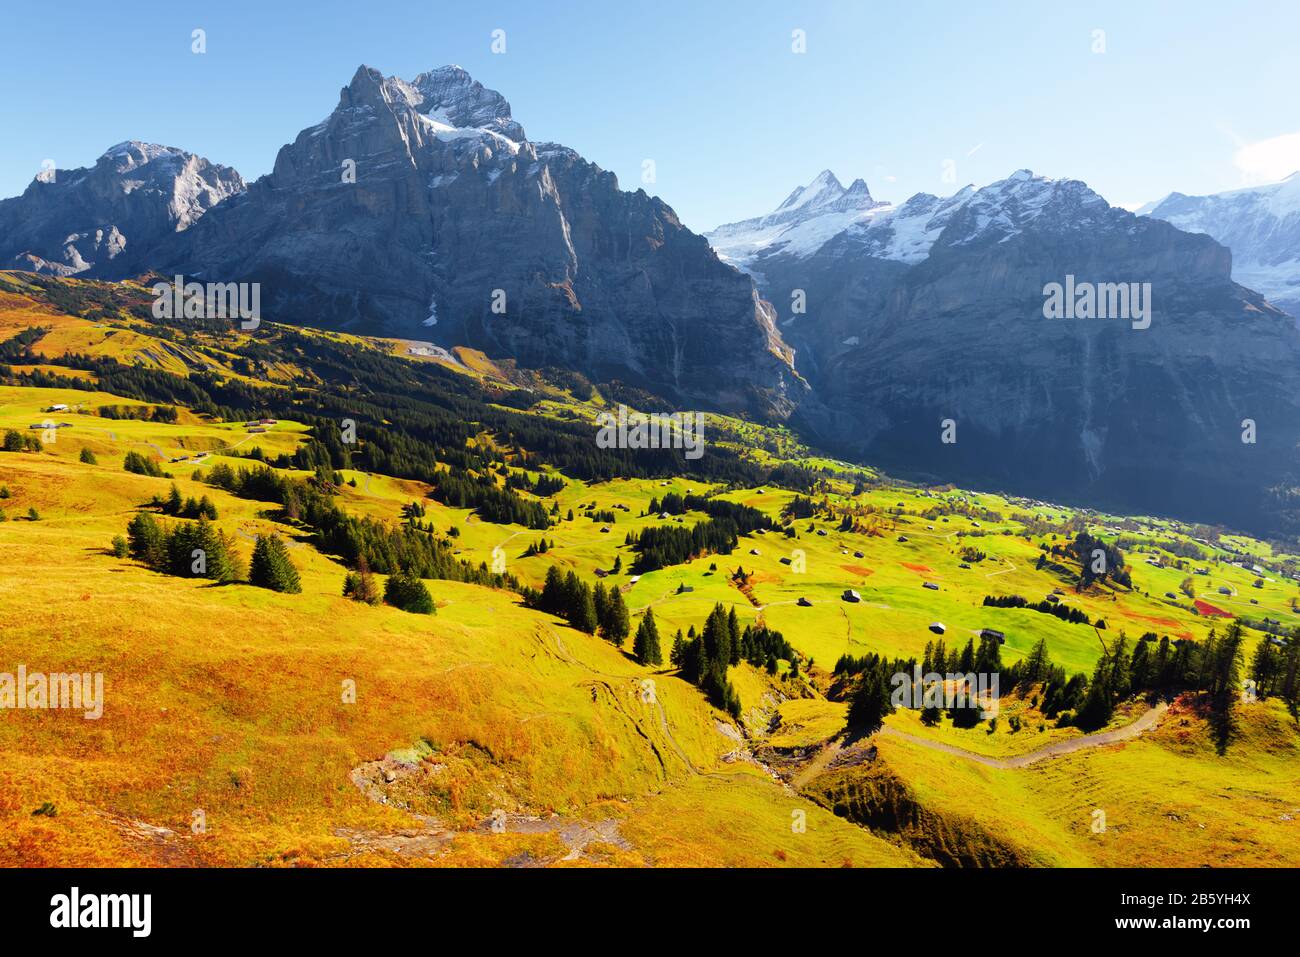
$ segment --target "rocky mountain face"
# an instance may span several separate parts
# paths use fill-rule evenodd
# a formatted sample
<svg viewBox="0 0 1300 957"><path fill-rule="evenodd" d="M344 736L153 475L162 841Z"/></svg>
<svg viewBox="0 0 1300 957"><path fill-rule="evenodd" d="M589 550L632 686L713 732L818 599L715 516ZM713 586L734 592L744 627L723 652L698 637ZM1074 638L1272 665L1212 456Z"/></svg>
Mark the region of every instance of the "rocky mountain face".
<svg viewBox="0 0 1300 957"><path fill-rule="evenodd" d="M362 66L342 92L336 110L281 149L272 172L206 216L150 265L167 274L177 271L203 279L259 281L264 315L279 320L470 346L535 367L554 365L582 372L597 381L617 379L681 402L784 418L806 390L764 304L747 279L720 261L704 239L684 228L670 207L645 193L620 191L616 178L562 145L530 142L504 99L455 66L433 70L408 82Z"/></svg>
<svg viewBox="0 0 1300 957"><path fill-rule="evenodd" d="M1041 178L1022 171L982 189L967 187L948 199L921 194L900 205L870 208L814 249L774 245L750 250L746 264L781 315L780 326L816 396L802 406L797 420L838 451L911 474L1135 511L1196 517L1275 531L1283 513L1294 530L1298 515L1273 489L1296 482L1300 418L1300 336L1287 316L1231 279L1232 255L1212 239L1112 207L1081 182ZM1120 311L1122 292L1151 308L1147 318L1046 318L1049 284L1059 284L1082 315L1084 290L1099 294L1094 311Z"/></svg>
<svg viewBox="0 0 1300 957"><path fill-rule="evenodd" d="M1232 273L1234 280L1265 295L1271 303L1288 312L1300 322L1300 171L1280 182L1204 196L1188 196L1177 192L1139 209L1138 214L1164 220L1187 232L1205 233L1229 248L1233 256Z"/></svg>
<svg viewBox="0 0 1300 957"><path fill-rule="evenodd" d="M179 149L132 141L109 148L91 168L44 170L21 196L0 201L0 262L6 267L63 276L107 273L127 274L147 267L152 249L195 223L209 209L246 188L238 172Z"/></svg>

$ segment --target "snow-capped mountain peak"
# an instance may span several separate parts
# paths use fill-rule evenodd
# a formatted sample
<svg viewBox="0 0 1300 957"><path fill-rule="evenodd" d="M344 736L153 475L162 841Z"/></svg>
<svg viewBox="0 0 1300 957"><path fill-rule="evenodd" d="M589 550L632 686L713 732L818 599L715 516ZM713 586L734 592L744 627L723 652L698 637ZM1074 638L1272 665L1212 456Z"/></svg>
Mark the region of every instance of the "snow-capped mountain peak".
<svg viewBox="0 0 1300 957"><path fill-rule="evenodd" d="M1272 302L1300 319L1300 171L1278 182L1241 188L1198 197L1173 191L1163 199L1139 208L1138 214L1164 220L1185 231L1207 234L1230 249L1233 255L1233 280L1262 293Z"/></svg>
<svg viewBox="0 0 1300 957"><path fill-rule="evenodd" d="M955 246L991 237L1001 243L1027 230L1049 211L1054 223L1065 229L1087 229L1099 225L1111 212L1110 204L1080 181L1048 178L1023 168L1003 179L978 189L970 184L946 198L920 193L898 206L872 199L864 181L858 179L846 190L829 170L822 173L807 186L796 189L776 211L766 216L720 227L706 235L721 258L752 274L768 256L790 256L801 259L816 253L831 240L841 235L866 249L870 256L912 264L924 260L949 224L955 224L944 241Z"/></svg>
<svg viewBox="0 0 1300 957"><path fill-rule="evenodd" d="M889 206L874 200L864 180L856 178L847 189L830 170L824 170L807 185L797 187L771 214L721 226L706 236L721 258L748 272L755 259L777 250L798 256L811 255L827 241L855 223L870 218Z"/></svg>
<svg viewBox="0 0 1300 957"><path fill-rule="evenodd" d="M831 170L823 170L813 181L806 186L797 187L777 209L776 214L784 213L799 209L811 210L833 205L843 198L848 192ZM854 185L861 183L865 192L865 184L860 180L856 180ZM865 196L870 200L869 191Z"/></svg>

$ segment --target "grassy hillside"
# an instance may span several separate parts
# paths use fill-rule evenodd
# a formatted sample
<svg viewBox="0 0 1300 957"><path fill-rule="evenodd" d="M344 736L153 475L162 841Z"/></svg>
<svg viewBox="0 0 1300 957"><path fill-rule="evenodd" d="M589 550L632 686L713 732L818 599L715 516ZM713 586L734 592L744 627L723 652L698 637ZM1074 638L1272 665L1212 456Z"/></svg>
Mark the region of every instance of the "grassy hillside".
<svg viewBox="0 0 1300 957"><path fill-rule="evenodd" d="M945 487L919 487L818 455L787 432L710 414L703 462L595 455L594 416L618 402L589 383L550 380L460 349L449 358L412 353L413 343L281 330L163 329L141 315L142 287L51 281L0 273L0 432L27 438L27 449L0 452L0 671L103 672L106 702L99 721L61 710L6 711L0 723L0 862L8 864L574 864L813 866L1256 864L1300 864L1298 726L1276 698L1242 706L1239 733L1221 754L1192 695L1179 700L1143 735L1007 768L996 764L1086 739L1082 730L1047 718L1035 693L1008 695L997 726L924 725L910 710L886 718L886 732L855 744L843 735L852 680L831 672L840 656L921 659L938 623L951 650L991 627L1004 632L1003 665L1023 660L1041 639L1064 672L1088 674L1121 634L1203 641L1233 616L1247 620L1245 661L1268 635L1300 627L1295 550L1169 519L1120 516ZM345 514L398 528L410 502L424 509L418 522L472 568L503 563L519 589L428 579L438 612L430 617L343 598L347 562L277 501L237 496L211 482L214 468L263 464L325 493ZM783 634L793 653L762 668L741 662L726 672L741 704L735 721L670 665L638 665L630 650L528 606L552 566L620 590L633 620L654 613L666 657L676 632L700 631L715 604ZM111 541L174 484L182 498L208 496L245 567L258 535L280 534L301 577L301 594L164 574L112 552ZM648 528L692 527L710 519L700 503L746 505L771 521L731 551L641 571L635 539ZM548 528L492 519L437 484L451 474L506 495L506 476L561 479L558 492L513 491L507 500L542 507ZM1123 547L1128 582L1080 583L1080 562L1062 550L1082 531ZM1035 603L1053 592L1097 627L1027 608L985 607L984 598L1019 595ZM1102 730L1130 727L1147 706L1129 700ZM124 471L131 451L157 462L166 478ZM339 422L352 415L362 423L357 447L338 445ZM664 513L668 495L700 497L678 515ZM1106 811L1107 831L1090 830L1095 808ZM330 454L328 481L310 462Z"/></svg>

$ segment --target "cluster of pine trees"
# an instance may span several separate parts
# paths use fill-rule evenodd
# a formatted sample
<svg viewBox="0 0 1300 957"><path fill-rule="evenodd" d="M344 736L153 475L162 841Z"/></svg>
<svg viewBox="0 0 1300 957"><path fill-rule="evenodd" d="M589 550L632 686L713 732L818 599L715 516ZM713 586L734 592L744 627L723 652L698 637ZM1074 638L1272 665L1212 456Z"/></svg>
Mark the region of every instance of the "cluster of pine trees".
<svg viewBox="0 0 1300 957"><path fill-rule="evenodd" d="M363 557L358 560L357 570L346 572L342 592L344 596L355 601L371 605L378 605L381 601L381 597L378 587L366 561Z"/></svg>
<svg viewBox="0 0 1300 957"><path fill-rule="evenodd" d="M699 636L674 647L673 662L679 665L683 677L699 687L714 706L729 713L734 718L740 718L740 699L727 676L727 668L741 661L743 636L734 607L728 614L719 602L710 613Z"/></svg>
<svg viewBox="0 0 1300 957"><path fill-rule="evenodd" d="M177 486L173 481L166 499L155 496L149 504L158 509L164 514L175 517L194 519L202 517L214 522L219 517L215 504L204 494L198 501L191 496L183 499Z"/></svg>
<svg viewBox="0 0 1300 957"><path fill-rule="evenodd" d="M1099 619L1094 623L1082 610L1068 606L1061 602L1050 602L1045 600L1035 603L1030 603L1022 595L992 596L985 595L982 604L986 607L1013 608L1024 608L1045 614L1049 614L1069 623L1092 625L1104 629L1106 625L1104 620Z"/></svg>
<svg viewBox="0 0 1300 957"><path fill-rule="evenodd" d="M992 635L981 635L977 646L972 636L960 650L955 647L948 651L944 639L927 642L921 664L923 673L935 672L968 674L972 672L988 674L1001 673L1003 669L1000 655L1001 643Z"/></svg>
<svg viewBox="0 0 1300 957"><path fill-rule="evenodd" d="M999 642L991 636L981 636L979 644L970 638L963 648L948 650L943 639L927 643L920 666L922 675L932 674L969 676L965 684L972 694L964 695L946 710L954 728L974 728L981 720L982 705L973 698L973 689L978 686L977 675L999 675L999 693L1007 693L1002 685L1004 670L1001 663ZM893 711L894 676L900 674L912 677L918 664L915 659L887 659L874 653L857 658L845 655L838 660L833 673L838 676L859 676L856 688L850 697L848 725L857 734L872 734ZM945 710L932 703L921 708L921 721L928 725L938 724ZM924 688L914 688L915 701L922 699Z"/></svg>
<svg viewBox="0 0 1300 957"><path fill-rule="evenodd" d="M529 604L541 611L564 618L574 628L589 634L599 633L620 648L630 632L630 617L621 592L617 586L606 588L603 582L598 582L594 589L580 580L572 570L563 574L557 566L552 565L548 570L542 591L529 597Z"/></svg>
<svg viewBox="0 0 1300 957"><path fill-rule="evenodd" d="M34 326L21 330L13 336L0 342L0 360L7 361L16 360L20 362L41 362L31 350L32 346L51 331L51 327ZM13 292L20 292L16 289L12 289Z"/></svg>
<svg viewBox="0 0 1300 957"><path fill-rule="evenodd" d="M231 582L243 579L243 570L232 541L221 530L214 527L204 515L195 522L183 522L172 525L161 523L150 513L140 512L133 517L127 527L127 554L157 571L177 576L205 578L221 582Z"/></svg>
<svg viewBox="0 0 1300 957"><path fill-rule="evenodd" d="M978 648L971 639L961 651L948 651L942 640L926 644L921 673L999 673L999 692L1004 695L1018 689L1024 694L1037 686L1036 703L1046 718L1055 718L1058 726L1074 725L1088 732L1109 723L1118 703L1134 695L1168 698L1185 691L1206 694L1210 705L1210 726L1220 749L1226 748L1236 729L1235 707L1241 698L1244 628L1234 621L1222 636L1212 631L1203 643L1147 633L1131 647L1122 632L1096 664L1091 679L1080 673L1067 677L1065 671L1050 660L1045 639L1040 639L1025 659L1003 668L996 639L983 638ZM842 657L835 666L836 675L861 675L850 711L850 725L859 730L875 728L892 709L890 680L895 673L911 673L915 661L888 661L871 654L862 658ZM1296 629L1290 640L1280 645L1262 641L1252 661L1250 672L1258 697L1279 696L1300 719L1300 629ZM979 721L977 709L949 709L955 726L973 726ZM939 721L938 709L925 708L921 717L927 724Z"/></svg>
<svg viewBox="0 0 1300 957"><path fill-rule="evenodd" d="M1085 588L1095 581L1102 582L1109 580L1115 584L1131 588L1131 574L1125 563L1125 558L1118 545L1113 545L1084 531L1080 531L1068 546L1053 545L1051 553L1058 556L1067 555L1080 563L1081 567L1080 589Z"/></svg>
<svg viewBox="0 0 1300 957"><path fill-rule="evenodd" d="M125 471L152 477L167 477L156 460L137 451L132 450L125 453L123 465Z"/></svg>
<svg viewBox="0 0 1300 957"><path fill-rule="evenodd" d="M683 496L675 492L668 492L662 499L652 498L647 510L647 514L655 515L659 514L682 515L689 511L699 511L713 518L724 518L730 520L739 534L749 534L760 528L769 530L774 527L770 518L758 509L722 499L691 494Z"/></svg>
<svg viewBox="0 0 1300 957"><path fill-rule="evenodd" d="M309 481L282 476L269 466L233 469L221 462L208 472L208 482L244 498L281 503L286 518L312 527L318 547L328 554L338 555L349 567L356 569L363 558L370 571L389 575L404 573L419 579L444 579L520 590L520 583L513 575L492 573L484 562L476 566L454 556L450 540L439 539L433 531L417 526L418 516L410 514L406 522L394 525L366 517L353 517L340 508L328 493Z"/></svg>
<svg viewBox="0 0 1300 957"><path fill-rule="evenodd" d="M449 470L435 472L430 479L432 498L451 507L475 509L484 521L499 524L519 524L532 529L547 529L550 524L546 510L541 503L524 499L508 488L500 487L489 472L477 476Z"/></svg>
<svg viewBox="0 0 1300 957"><path fill-rule="evenodd" d="M755 667L763 667L769 674L776 675L779 660L789 661L797 674L798 657L793 648L780 632L769 628L764 622L745 626L740 639L740 657Z"/></svg>
<svg viewBox="0 0 1300 957"><path fill-rule="evenodd" d="M127 419L171 423L178 422L178 411L176 407L171 405L159 406L137 405L102 405L97 407L96 412L100 417L117 420Z"/></svg>
<svg viewBox="0 0 1300 957"><path fill-rule="evenodd" d="M357 568L345 575L342 592L344 596L355 601L371 605L377 605L383 602L408 612L420 614L436 614L436 605L427 587L419 578L400 572L389 577L381 594L377 584L363 556L358 559Z"/></svg>
<svg viewBox="0 0 1300 957"><path fill-rule="evenodd" d="M16 430L10 429L5 431L2 447L4 452L18 452L29 451L40 452L43 448L43 444L38 436L22 433Z"/></svg>
<svg viewBox="0 0 1300 957"><path fill-rule="evenodd" d="M782 515L789 521L812 518L817 514L817 506L810 498L800 495L796 495L783 508Z"/></svg>
<svg viewBox="0 0 1300 957"><path fill-rule="evenodd" d="M686 562L707 553L729 555L739 543L738 531L734 522L727 518L714 519L710 518L689 528L677 525L653 526L645 528L639 533L629 532L626 542L634 547L638 555L633 569L639 574Z"/></svg>
<svg viewBox="0 0 1300 957"><path fill-rule="evenodd" d="M551 545L543 536L536 542L530 543L525 550L523 557L533 557L542 554L546 554L550 549Z"/></svg>
<svg viewBox="0 0 1300 957"><path fill-rule="evenodd" d="M564 490L566 484L562 478L544 473L539 473L535 478L526 471L508 472L505 481L505 488L512 490L521 490L530 492L542 498L553 496Z"/></svg>
<svg viewBox="0 0 1300 957"><path fill-rule="evenodd" d="M1266 639L1260 642L1252 659L1251 668L1251 678L1255 681L1257 694L1264 698L1277 696L1286 702L1293 717L1300 719L1300 628L1295 628L1283 646Z"/></svg>

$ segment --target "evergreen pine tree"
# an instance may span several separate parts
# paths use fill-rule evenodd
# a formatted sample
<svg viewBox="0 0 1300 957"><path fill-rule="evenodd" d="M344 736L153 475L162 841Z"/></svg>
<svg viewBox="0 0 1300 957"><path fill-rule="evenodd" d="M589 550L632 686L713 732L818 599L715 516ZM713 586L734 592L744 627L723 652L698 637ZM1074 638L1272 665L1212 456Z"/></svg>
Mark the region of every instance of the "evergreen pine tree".
<svg viewBox="0 0 1300 957"><path fill-rule="evenodd" d="M851 700L848 716L848 726L856 733L862 735L872 734L882 726L884 717L895 711L886 685L879 670L875 668L868 668Z"/></svg>
<svg viewBox="0 0 1300 957"><path fill-rule="evenodd" d="M357 559L357 568L355 572L350 572L346 575L343 590L343 595L357 601L372 605L378 605L381 601L381 595L364 555Z"/></svg>
<svg viewBox="0 0 1300 957"><path fill-rule="evenodd" d="M651 610L647 609L641 619L633 644L633 653L637 661L644 665L657 665L662 663L659 637L656 624Z"/></svg>
<svg viewBox="0 0 1300 957"><path fill-rule="evenodd" d="M574 628L589 634L595 634L598 624L597 614L592 591L585 583L579 583L575 598L573 614L569 621Z"/></svg>
<svg viewBox="0 0 1300 957"><path fill-rule="evenodd" d="M254 548L249 570L249 583L257 586L284 593L301 593L301 586L298 574L289 557L285 544L277 534L267 536L259 535Z"/></svg>
<svg viewBox="0 0 1300 957"><path fill-rule="evenodd" d="M552 565L547 572L539 601L539 606L542 611L556 615L564 615L564 599L562 575L558 566Z"/></svg>
<svg viewBox="0 0 1300 957"><path fill-rule="evenodd" d="M433 600L423 581L405 572L397 572L389 577L385 585L384 602L407 612L419 614L436 614L436 609Z"/></svg>
<svg viewBox="0 0 1300 957"><path fill-rule="evenodd" d="M608 620L609 612L609 597L604 583L598 581L592 592L593 601L597 623L602 629Z"/></svg>
<svg viewBox="0 0 1300 957"><path fill-rule="evenodd" d="M609 590L607 605L607 619L603 625L606 638L615 644L621 647L630 632L630 616L620 589L616 586Z"/></svg>
<svg viewBox="0 0 1300 957"><path fill-rule="evenodd" d="M130 522L127 529L129 553L131 557L161 571L166 561L166 543L163 531L153 516L147 513L138 513Z"/></svg>

